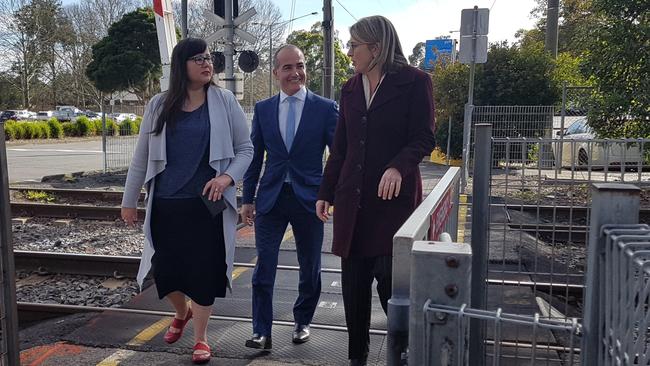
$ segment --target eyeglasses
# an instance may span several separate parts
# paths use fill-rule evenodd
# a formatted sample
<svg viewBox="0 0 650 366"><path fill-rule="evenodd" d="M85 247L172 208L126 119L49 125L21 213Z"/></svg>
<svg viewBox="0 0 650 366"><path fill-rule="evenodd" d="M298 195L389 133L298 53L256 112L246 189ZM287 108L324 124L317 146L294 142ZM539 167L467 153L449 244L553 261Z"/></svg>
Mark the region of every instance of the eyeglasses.
<svg viewBox="0 0 650 366"><path fill-rule="evenodd" d="M188 60L192 60L198 65L202 65L206 62L210 63L211 65L213 62L213 60L211 55L197 55L199 56L195 56L188 58Z"/></svg>
<svg viewBox="0 0 650 366"><path fill-rule="evenodd" d="M366 45L373 44L373 43L364 42L360 43L352 42L353 41L348 41L346 45L346 46L348 49L353 51L358 47L362 45Z"/></svg>

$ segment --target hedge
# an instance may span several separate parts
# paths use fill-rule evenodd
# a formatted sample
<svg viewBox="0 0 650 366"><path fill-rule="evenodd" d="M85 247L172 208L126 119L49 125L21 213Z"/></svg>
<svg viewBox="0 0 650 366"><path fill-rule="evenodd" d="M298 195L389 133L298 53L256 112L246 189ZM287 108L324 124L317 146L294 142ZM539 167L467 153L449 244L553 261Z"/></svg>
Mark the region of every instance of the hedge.
<svg viewBox="0 0 650 366"><path fill-rule="evenodd" d="M54 116L45 122L29 121L31 122L22 121L8 120L4 122L5 140L32 139L38 139L86 136L102 136L102 123L101 119L89 120L85 115L77 118L74 122L59 122ZM107 136L126 136L138 134L142 118L138 117L135 121L127 120L120 124L111 119L106 119Z"/></svg>

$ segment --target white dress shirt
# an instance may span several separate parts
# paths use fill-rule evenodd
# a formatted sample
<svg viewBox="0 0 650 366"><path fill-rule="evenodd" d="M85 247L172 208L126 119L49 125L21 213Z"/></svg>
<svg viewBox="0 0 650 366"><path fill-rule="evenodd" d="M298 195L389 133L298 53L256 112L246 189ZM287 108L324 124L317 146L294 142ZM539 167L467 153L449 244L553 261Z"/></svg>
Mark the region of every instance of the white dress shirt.
<svg viewBox="0 0 650 366"><path fill-rule="evenodd" d="M382 76L374 92L370 96L370 85L368 77L364 74L362 74L362 80L367 110L370 106L383 80L384 80L385 74L383 75Z"/></svg>
<svg viewBox="0 0 650 366"><path fill-rule="evenodd" d="M280 132L283 140L286 142L286 132L287 118L289 106L289 102L285 99L290 96L282 91L280 91L280 99L278 115L279 125ZM294 102L295 122L295 131L297 131L300 121L306 97L306 89L303 85L300 90L293 94L292 96L296 98Z"/></svg>

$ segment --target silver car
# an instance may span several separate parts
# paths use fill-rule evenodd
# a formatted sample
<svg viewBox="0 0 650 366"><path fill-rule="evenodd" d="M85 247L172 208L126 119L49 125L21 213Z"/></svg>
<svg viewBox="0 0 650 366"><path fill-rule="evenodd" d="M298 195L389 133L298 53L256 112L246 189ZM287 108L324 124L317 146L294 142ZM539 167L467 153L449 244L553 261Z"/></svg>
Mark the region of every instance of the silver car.
<svg viewBox="0 0 650 366"><path fill-rule="evenodd" d="M587 117L576 120L567 128L564 134L556 137L556 141L553 145L553 151L555 155L561 154L561 163L562 167L603 168L606 166L618 166L622 165L634 167L643 164L643 159L639 142L633 139L597 139L595 134L591 128L587 123Z"/></svg>

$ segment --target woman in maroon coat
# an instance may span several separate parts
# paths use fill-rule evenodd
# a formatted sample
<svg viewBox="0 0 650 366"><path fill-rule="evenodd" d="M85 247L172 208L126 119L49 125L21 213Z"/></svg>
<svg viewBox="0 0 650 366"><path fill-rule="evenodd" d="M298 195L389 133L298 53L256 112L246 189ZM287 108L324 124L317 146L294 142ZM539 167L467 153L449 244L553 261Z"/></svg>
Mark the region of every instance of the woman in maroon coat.
<svg viewBox="0 0 650 366"><path fill-rule="evenodd" d="M319 193L316 210L322 221L328 221L330 204L335 206L333 252L342 258L342 280L344 304L349 337L349 356L351 365L364 365L368 354L372 279L378 280L377 290L385 313L391 292L392 237L422 200L421 178L418 165L434 148L434 110L431 79L426 73L407 65L396 31L388 19L380 16L372 16L360 20L350 28L349 55L352 59L356 74L342 88L338 123L331 154L327 163Z"/></svg>

